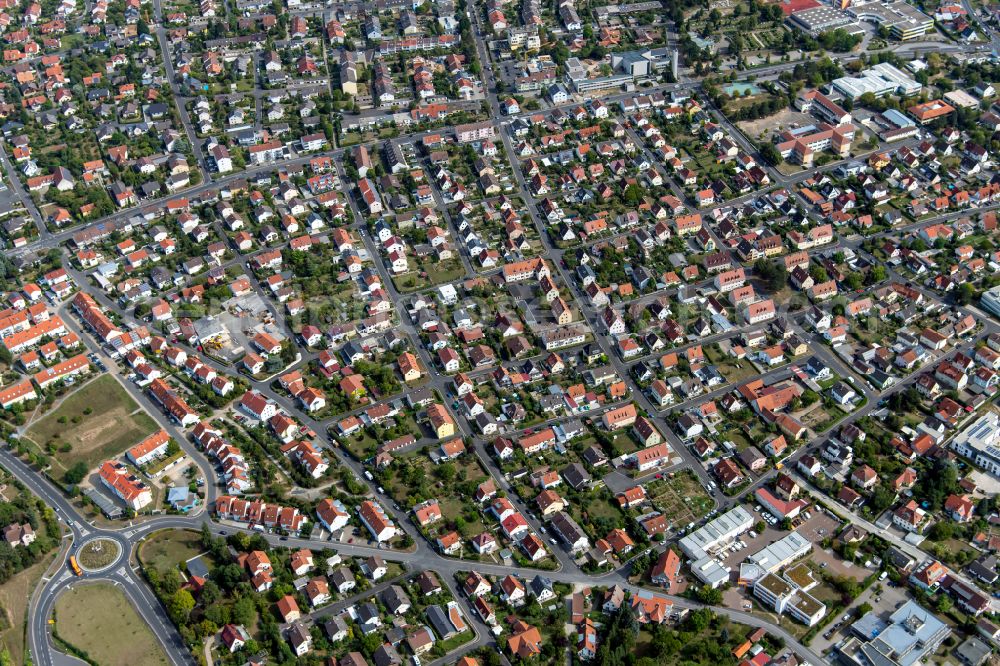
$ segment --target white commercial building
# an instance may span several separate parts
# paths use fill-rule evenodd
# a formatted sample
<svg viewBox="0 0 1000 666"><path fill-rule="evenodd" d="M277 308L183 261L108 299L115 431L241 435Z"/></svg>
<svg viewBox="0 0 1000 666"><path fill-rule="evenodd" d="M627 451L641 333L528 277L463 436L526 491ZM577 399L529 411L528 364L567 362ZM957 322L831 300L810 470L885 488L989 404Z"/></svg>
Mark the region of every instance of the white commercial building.
<svg viewBox="0 0 1000 666"><path fill-rule="evenodd" d="M755 554L748 557L746 561L757 566L770 573L775 572L798 558L808 554L812 548L812 543L797 532L791 532L783 538L764 548Z"/></svg>
<svg viewBox="0 0 1000 666"><path fill-rule="evenodd" d="M803 590L799 589L788 581L772 573L759 579L754 583L753 590L754 595L767 604L777 613L786 613L794 618L810 627L816 624L826 613L826 606Z"/></svg>
<svg viewBox="0 0 1000 666"><path fill-rule="evenodd" d="M989 412L978 419L969 427L955 437L950 445L955 452L972 460L977 465L994 476L1000 477L1000 416L995 412Z"/></svg>
<svg viewBox="0 0 1000 666"><path fill-rule="evenodd" d="M871 93L877 97L881 97L891 94L910 96L918 94L922 88L921 84L901 70L888 63L880 63L860 73L857 77L842 77L835 79L832 83L833 89L853 101L867 93Z"/></svg>
<svg viewBox="0 0 1000 666"><path fill-rule="evenodd" d="M691 570L697 579L712 588L717 588L724 584L729 582L731 570L714 558L708 555L695 561L690 564Z"/></svg>
<svg viewBox="0 0 1000 666"><path fill-rule="evenodd" d="M981 303L984 308L995 315L1000 316L1000 286L996 286L983 293L981 297Z"/></svg>
<svg viewBox="0 0 1000 666"><path fill-rule="evenodd" d="M686 556L692 560L700 560L719 548L731 542L744 533L750 530L754 522L753 517L748 510L741 506L737 506L680 540L679 545Z"/></svg>

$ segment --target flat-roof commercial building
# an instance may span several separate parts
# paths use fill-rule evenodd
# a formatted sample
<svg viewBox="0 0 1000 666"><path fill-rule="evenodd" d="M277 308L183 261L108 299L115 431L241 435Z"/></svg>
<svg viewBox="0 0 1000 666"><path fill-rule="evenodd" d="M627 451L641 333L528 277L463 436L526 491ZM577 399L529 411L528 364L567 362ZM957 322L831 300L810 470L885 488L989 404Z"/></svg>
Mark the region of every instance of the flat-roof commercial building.
<svg viewBox="0 0 1000 666"><path fill-rule="evenodd" d="M827 609L825 605L804 591L774 573L770 573L755 581L753 588L753 592L756 597L771 607L776 613L785 613L810 627L816 624L825 616Z"/></svg>
<svg viewBox="0 0 1000 666"><path fill-rule="evenodd" d="M669 67L676 76L678 61L678 55L676 49L658 48L612 53L611 57L611 64L614 70L629 75L634 78L638 79L650 77Z"/></svg>
<svg viewBox="0 0 1000 666"><path fill-rule="evenodd" d="M936 652L941 643L951 634L950 628L914 601L910 599L885 620L879 617L875 611L869 612L851 626L851 637L838 647L839 656L847 663L857 666L869 666L873 664L889 666L913 666Z"/></svg>
<svg viewBox="0 0 1000 666"><path fill-rule="evenodd" d="M933 31L934 23L932 18L906 2L871 2L860 4L852 4L846 8L846 12L860 21L870 22L881 27L887 27L893 37L902 41L912 40L922 37L929 31Z"/></svg>
<svg viewBox="0 0 1000 666"><path fill-rule="evenodd" d="M922 88L921 84L901 70L888 63L879 63L853 77L841 77L834 80L831 85L837 92L853 101L865 94L870 93L877 97L881 97L891 94L910 96L918 94Z"/></svg>
<svg viewBox="0 0 1000 666"><path fill-rule="evenodd" d="M919 127L913 119L895 109L887 109L880 114L875 114L871 119L872 124L877 127L878 134L883 141L896 141L915 136L919 133Z"/></svg>
<svg viewBox="0 0 1000 666"><path fill-rule="evenodd" d="M983 293L981 297L981 305L990 312L995 315L1000 316L1000 286L996 286Z"/></svg>
<svg viewBox="0 0 1000 666"><path fill-rule="evenodd" d="M960 89L955 89L944 94L944 99L955 106L963 108L979 108L980 104L979 100L965 91Z"/></svg>
<svg viewBox="0 0 1000 666"><path fill-rule="evenodd" d="M952 441L951 446L956 453L972 460L975 464L994 476L1000 477L1000 416L995 412L989 412L978 419L970 426L956 436Z"/></svg>
<svg viewBox="0 0 1000 666"><path fill-rule="evenodd" d="M862 30L857 24L856 19L838 8L827 6L820 6L793 12L788 19L791 25L813 36L841 27L851 33Z"/></svg>
<svg viewBox="0 0 1000 666"><path fill-rule="evenodd" d="M619 89L626 85L633 83L633 76L630 74L618 74L603 77L591 78L584 78L572 80L571 84L576 92L581 93L585 93L597 90L614 89Z"/></svg>
<svg viewBox="0 0 1000 666"><path fill-rule="evenodd" d="M697 579L712 588L717 588L725 583L729 582L731 570L714 558L708 555L695 561L690 564L691 570Z"/></svg>
<svg viewBox="0 0 1000 666"><path fill-rule="evenodd" d="M915 127L915 121L901 113L899 110L889 108L880 114L888 121L900 129L904 128Z"/></svg>
<svg viewBox="0 0 1000 666"><path fill-rule="evenodd" d="M754 522L754 518L748 510L741 506L737 506L680 540L679 545L686 556L692 560L700 560L726 544L730 543L742 534L750 530Z"/></svg>
<svg viewBox="0 0 1000 666"><path fill-rule="evenodd" d="M792 532L781 539L773 543L747 558L747 561L760 567L769 573L773 573L795 560L811 552L813 543L797 532Z"/></svg>

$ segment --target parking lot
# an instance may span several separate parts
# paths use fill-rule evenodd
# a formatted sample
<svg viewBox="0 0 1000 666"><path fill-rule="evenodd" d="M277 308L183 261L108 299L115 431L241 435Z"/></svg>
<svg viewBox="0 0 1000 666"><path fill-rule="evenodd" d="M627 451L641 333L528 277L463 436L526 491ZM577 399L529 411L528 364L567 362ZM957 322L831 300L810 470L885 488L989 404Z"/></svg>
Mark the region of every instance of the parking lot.
<svg viewBox="0 0 1000 666"><path fill-rule="evenodd" d="M778 527L776 520L774 525L769 524L763 532L758 534L752 531L739 537L741 542L746 543L746 547L727 553L722 562L738 573L739 565L746 557L755 553L763 548L789 534ZM829 536L833 536L839 528L839 521L820 511L809 510L810 518L803 520L796 530L815 544ZM838 573L846 570L844 563L831 554L830 559L835 561L828 564ZM762 514L755 504L750 507L755 519L765 520ZM818 546L814 550L814 557L819 560L821 555L825 555Z"/></svg>
<svg viewBox="0 0 1000 666"><path fill-rule="evenodd" d="M818 653L822 654L849 636L851 626L856 619L856 609L862 604L868 602L874 611L882 617L887 617L908 599L904 589L893 585L889 581L885 580L870 587L861 594L848 609L842 612L826 629L822 634L816 636L810 646ZM842 618L849 613L851 617L845 622Z"/></svg>

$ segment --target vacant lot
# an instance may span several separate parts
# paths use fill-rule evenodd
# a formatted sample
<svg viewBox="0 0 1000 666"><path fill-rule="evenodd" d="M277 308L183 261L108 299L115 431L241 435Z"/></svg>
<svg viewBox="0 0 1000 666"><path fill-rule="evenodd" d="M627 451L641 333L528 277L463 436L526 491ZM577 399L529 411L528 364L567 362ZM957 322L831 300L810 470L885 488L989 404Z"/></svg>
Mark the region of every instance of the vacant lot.
<svg viewBox="0 0 1000 666"><path fill-rule="evenodd" d="M392 278L398 290L403 293L411 292L431 286L454 281L461 277L464 273L464 267L459 259L450 259L443 261L437 261L431 258L415 259L416 266L415 270L401 276Z"/></svg>
<svg viewBox="0 0 1000 666"><path fill-rule="evenodd" d="M29 428L28 435L40 448L46 448L51 442L59 453L51 458L53 466L66 470L81 461L91 470L102 461L119 455L127 448L137 443L157 429L155 422L127 393L123 387L110 375L104 375L80 388L65 399L57 409ZM67 444L70 450L63 451Z"/></svg>
<svg viewBox="0 0 1000 666"><path fill-rule="evenodd" d="M785 109L775 114L757 120L737 122L737 126L751 139L759 139L770 133L780 132L793 127L801 127L816 123L808 114L789 109Z"/></svg>
<svg viewBox="0 0 1000 666"><path fill-rule="evenodd" d="M846 413L837 407L826 408L819 402L804 410L801 414L796 416L804 425L812 429L816 432L824 432L846 416Z"/></svg>
<svg viewBox="0 0 1000 666"><path fill-rule="evenodd" d="M673 477L654 481L647 486L653 503L671 522L676 527L681 527L691 522L698 520L712 509L714 503L694 476L688 472L680 472Z"/></svg>
<svg viewBox="0 0 1000 666"><path fill-rule="evenodd" d="M14 664L18 666L25 663L24 625L27 606L31 594L44 572L52 563L55 556L53 552L34 565L14 575L0 587L0 644L9 650Z"/></svg>
<svg viewBox="0 0 1000 666"><path fill-rule="evenodd" d="M69 590L60 596L55 605L56 629L60 639L88 655L90 659L99 664L130 664L136 666L156 666L168 664L166 656L151 630L143 621L123 593L113 585L101 583L93 585L84 585Z"/></svg>
<svg viewBox="0 0 1000 666"><path fill-rule="evenodd" d="M704 349L707 358L725 378L728 383L739 383L745 381L757 373L751 362L747 360L737 360L736 358L710 347Z"/></svg>
<svg viewBox="0 0 1000 666"><path fill-rule="evenodd" d="M168 570L179 566L183 569L183 563L199 555L202 551L199 533L188 530L164 530L151 535L142 545L139 552L139 557L144 566L155 569L162 574Z"/></svg>

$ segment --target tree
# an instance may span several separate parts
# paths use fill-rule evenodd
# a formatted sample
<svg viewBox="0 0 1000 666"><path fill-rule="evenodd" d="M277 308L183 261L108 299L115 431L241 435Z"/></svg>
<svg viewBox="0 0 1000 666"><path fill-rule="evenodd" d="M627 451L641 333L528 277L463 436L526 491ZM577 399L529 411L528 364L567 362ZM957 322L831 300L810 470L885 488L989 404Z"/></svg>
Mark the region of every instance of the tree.
<svg viewBox="0 0 1000 666"><path fill-rule="evenodd" d="M872 284L878 283L886 279L886 270L883 264L877 264L869 271L867 283Z"/></svg>
<svg viewBox="0 0 1000 666"><path fill-rule="evenodd" d="M840 53L851 51L855 47L861 42L863 38L860 34L854 35L841 28L824 32L817 36L817 40L824 49Z"/></svg>
<svg viewBox="0 0 1000 666"><path fill-rule="evenodd" d="M974 286L970 283L964 281L958 288L956 295L956 301L961 305L968 305L974 299L976 291Z"/></svg>
<svg viewBox="0 0 1000 666"><path fill-rule="evenodd" d="M771 259L761 258L754 263L754 272L758 274L765 282L768 289L772 291L777 291L781 289L785 286L787 278L787 271L782 262L775 261Z"/></svg>
<svg viewBox="0 0 1000 666"><path fill-rule="evenodd" d="M70 485L75 485L84 479L87 475L88 469L85 463L82 462L78 462L69 469L63 474L63 480Z"/></svg>
<svg viewBox="0 0 1000 666"><path fill-rule="evenodd" d="M182 624L187 618L195 606L195 600L189 591L185 589L178 589L171 597L167 605L168 613L175 624Z"/></svg>
<svg viewBox="0 0 1000 666"><path fill-rule="evenodd" d="M209 580L205 582L200 595L200 599L203 604L207 606L216 602L222 598L222 593L218 585L213 581Z"/></svg>
<svg viewBox="0 0 1000 666"><path fill-rule="evenodd" d="M940 510L948 496L959 491L956 468L951 464L945 461L937 460L931 471L921 476L914 488L914 495L929 504L929 508L934 511Z"/></svg>
<svg viewBox="0 0 1000 666"><path fill-rule="evenodd" d="M946 520L941 520L933 525L929 533L930 538L935 541L945 541L951 538L953 534L953 527L950 521Z"/></svg>
<svg viewBox="0 0 1000 666"><path fill-rule="evenodd" d="M702 585L697 591L696 596L698 600L707 605L718 605L722 603L722 594L721 590L706 585Z"/></svg>
<svg viewBox="0 0 1000 666"><path fill-rule="evenodd" d="M689 613L684 623L686 628L695 633L700 633L706 630L711 623L714 615L710 609L699 609Z"/></svg>
<svg viewBox="0 0 1000 666"><path fill-rule="evenodd" d="M257 615L256 607L254 601L251 597L243 597L236 601L232 609L232 619L234 623L241 624L247 626L252 625Z"/></svg>
<svg viewBox="0 0 1000 666"><path fill-rule="evenodd" d="M623 202L629 206L638 206L642 201L642 191L636 184L632 183L625 188L623 195Z"/></svg>
<svg viewBox="0 0 1000 666"><path fill-rule="evenodd" d="M767 142L760 147L760 152L761 156L766 162L772 166L776 166L782 162L781 153L773 143Z"/></svg>
<svg viewBox="0 0 1000 666"><path fill-rule="evenodd" d="M820 395L816 392L810 389L806 389L801 396L801 402L803 406L809 406L815 403L820 399Z"/></svg>

